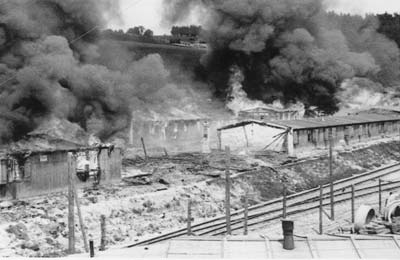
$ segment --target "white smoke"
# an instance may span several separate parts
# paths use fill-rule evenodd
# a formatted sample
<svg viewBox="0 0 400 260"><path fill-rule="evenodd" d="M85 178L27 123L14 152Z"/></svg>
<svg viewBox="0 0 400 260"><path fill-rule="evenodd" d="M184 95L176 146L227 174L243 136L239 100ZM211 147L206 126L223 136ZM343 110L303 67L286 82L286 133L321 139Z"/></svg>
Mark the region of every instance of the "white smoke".
<svg viewBox="0 0 400 260"><path fill-rule="evenodd" d="M400 98L394 93L396 93L394 89L385 88L380 84L364 78L352 78L344 81L341 86L341 90L338 95L338 99L340 100L340 110L348 109L361 110L366 110L375 107L395 107L400 105Z"/></svg>

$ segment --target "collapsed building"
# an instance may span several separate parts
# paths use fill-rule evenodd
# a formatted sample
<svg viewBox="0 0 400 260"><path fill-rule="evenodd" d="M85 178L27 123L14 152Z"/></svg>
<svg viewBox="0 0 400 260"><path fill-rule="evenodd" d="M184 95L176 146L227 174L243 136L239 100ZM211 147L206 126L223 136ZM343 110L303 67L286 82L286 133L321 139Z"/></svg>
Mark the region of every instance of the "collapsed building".
<svg viewBox="0 0 400 260"><path fill-rule="evenodd" d="M365 112L352 115L337 117L330 117L314 118L291 120L279 120L271 122L266 122L251 120L229 125L218 129L219 142L219 146L229 146L234 150L239 150L260 151L267 150L287 153L290 157L306 152L311 152L316 149L328 149L331 135L332 146L347 146L373 140L378 140L384 137L392 137L400 135L400 115L395 113L389 113L385 114L379 113Z"/></svg>
<svg viewBox="0 0 400 260"><path fill-rule="evenodd" d="M69 150L27 151L14 152L3 156L0 162L0 199L17 199L28 198L34 196L47 195L52 193L65 191L68 186L68 176L72 173L75 183L77 187L89 187L95 184L108 184L121 180L121 150L112 146L100 146L98 147L84 148Z"/></svg>
<svg viewBox="0 0 400 260"><path fill-rule="evenodd" d="M228 115L223 118L204 118L200 117L164 119L152 120L132 120L129 135L129 145L134 148L141 149L143 145L141 139L143 138L149 153L156 154L164 153L164 149L172 153L195 152L201 152L206 153L214 149L218 149L219 132L217 130L222 127L229 124L234 124L243 120L258 120L267 122L273 120L289 120L302 118L301 110L295 109L280 109L272 107L259 107L241 111L238 116Z"/></svg>
<svg viewBox="0 0 400 260"><path fill-rule="evenodd" d="M53 118L48 121L45 125L39 127L34 131L29 133L26 140L22 140L9 146L3 148L0 154L0 199L17 199L28 198L34 196L47 195L52 193L64 191L68 186L68 175L73 174L76 187L87 187L97 184L107 184L121 180L122 154L122 150L112 145L105 145L95 138L86 134L79 126L70 123L64 120Z"/></svg>
<svg viewBox="0 0 400 260"><path fill-rule="evenodd" d="M218 138L217 133L217 129L227 124L230 124L237 121L237 119L217 119L199 118L197 119L180 119L166 120L132 121L129 137L130 146L135 148L142 149L141 137L143 139L148 151L153 154L164 153L164 149L171 153L194 152L208 152L212 149L217 149Z"/></svg>

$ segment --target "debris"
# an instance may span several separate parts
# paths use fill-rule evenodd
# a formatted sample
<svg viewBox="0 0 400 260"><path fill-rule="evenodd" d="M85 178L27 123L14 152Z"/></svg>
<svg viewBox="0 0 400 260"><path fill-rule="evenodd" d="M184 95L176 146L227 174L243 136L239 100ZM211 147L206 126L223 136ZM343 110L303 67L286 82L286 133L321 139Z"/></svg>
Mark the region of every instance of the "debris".
<svg viewBox="0 0 400 260"><path fill-rule="evenodd" d="M224 172L220 171L215 171L207 172L205 171L200 173L205 176L209 176L215 178L221 177Z"/></svg>
<svg viewBox="0 0 400 260"><path fill-rule="evenodd" d="M40 249L39 245L36 243L32 241L28 241L24 243L21 246L22 249L29 249L35 251L39 251Z"/></svg>
<svg viewBox="0 0 400 260"><path fill-rule="evenodd" d="M20 223L21 224L14 225L10 225L8 229L6 230L7 232L15 235L18 239L23 240L29 240L29 237L27 233L28 232L27 228L24 224Z"/></svg>
<svg viewBox="0 0 400 260"><path fill-rule="evenodd" d="M152 184L152 182L150 178L146 177L134 177L130 178L124 178L126 179L122 180L130 185L148 185Z"/></svg>
<svg viewBox="0 0 400 260"><path fill-rule="evenodd" d="M382 223L376 222L371 222L359 230L359 233L364 235L377 234L389 234L391 233L391 229L386 226L385 223L381 222Z"/></svg>
<svg viewBox="0 0 400 260"><path fill-rule="evenodd" d="M3 209L7 209L12 207L15 205L10 201L4 201L0 203L0 208Z"/></svg>
<svg viewBox="0 0 400 260"><path fill-rule="evenodd" d="M161 178L160 180L159 178L159 183L165 185L170 185L170 183L165 180Z"/></svg>
<svg viewBox="0 0 400 260"><path fill-rule="evenodd" d="M98 202L98 198L95 196L90 196L92 197L87 197L87 201L88 200L94 204Z"/></svg>

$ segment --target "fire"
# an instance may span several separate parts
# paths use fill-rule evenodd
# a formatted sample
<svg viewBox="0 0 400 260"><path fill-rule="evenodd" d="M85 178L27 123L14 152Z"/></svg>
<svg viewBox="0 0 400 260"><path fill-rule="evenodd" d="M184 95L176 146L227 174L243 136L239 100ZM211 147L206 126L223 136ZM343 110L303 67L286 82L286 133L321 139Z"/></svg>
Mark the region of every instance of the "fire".
<svg viewBox="0 0 400 260"><path fill-rule="evenodd" d="M288 109L296 110L300 111L300 115L304 115L305 109L304 104L297 102L296 104L292 104L288 107L283 105L280 100L275 100L272 104L267 104L261 101L257 100L253 100L249 99L247 93L244 91L242 83L244 79L243 73L238 66L232 66L231 71L231 75L229 83L230 87L230 92L228 95L228 102L225 106L236 115L237 117L241 111L249 110L257 108L261 108Z"/></svg>

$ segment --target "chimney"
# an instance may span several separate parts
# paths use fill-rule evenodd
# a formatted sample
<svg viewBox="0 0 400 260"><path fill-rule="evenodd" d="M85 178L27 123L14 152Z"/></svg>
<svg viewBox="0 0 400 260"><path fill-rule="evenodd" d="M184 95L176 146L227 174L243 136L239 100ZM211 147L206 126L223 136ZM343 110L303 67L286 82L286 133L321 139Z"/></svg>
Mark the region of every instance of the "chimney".
<svg viewBox="0 0 400 260"><path fill-rule="evenodd" d="M284 234L283 248L286 250L293 250L294 248L294 239L293 234L294 226L294 222L290 220L284 220L286 219L282 220L283 236Z"/></svg>

